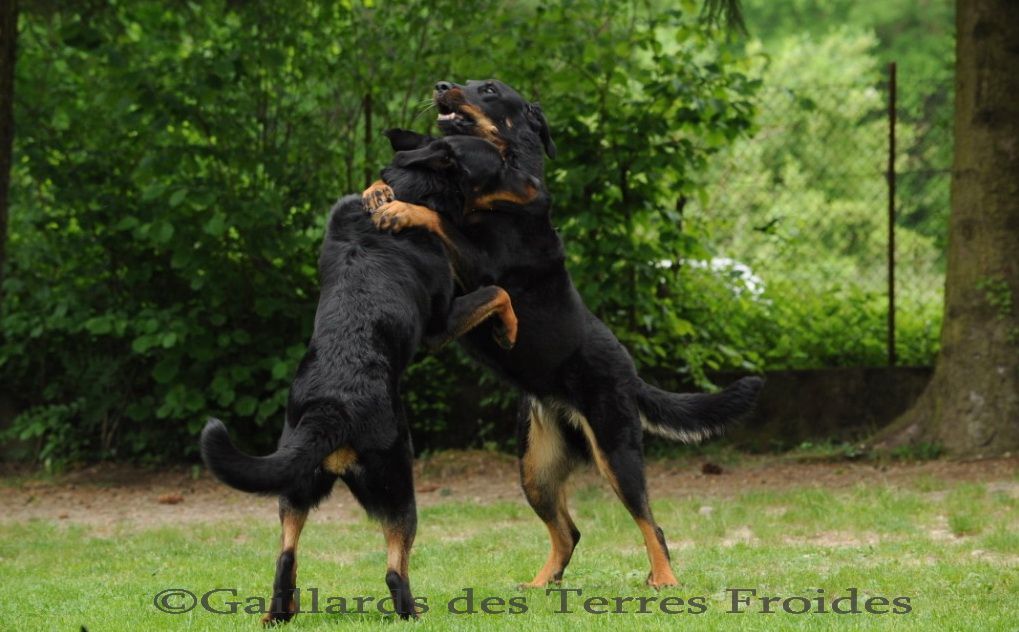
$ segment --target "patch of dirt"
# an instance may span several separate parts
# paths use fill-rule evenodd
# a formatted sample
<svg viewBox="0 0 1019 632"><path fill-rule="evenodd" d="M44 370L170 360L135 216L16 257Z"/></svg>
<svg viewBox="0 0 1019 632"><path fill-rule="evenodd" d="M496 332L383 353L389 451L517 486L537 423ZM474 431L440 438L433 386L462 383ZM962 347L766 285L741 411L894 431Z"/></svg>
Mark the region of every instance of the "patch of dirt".
<svg viewBox="0 0 1019 632"><path fill-rule="evenodd" d="M987 561L995 565L1012 567L1019 566L1019 555L1012 555L987 551L979 549L976 549L971 552L971 556L975 558Z"/></svg>
<svg viewBox="0 0 1019 632"><path fill-rule="evenodd" d="M5 507L0 524L36 520L93 527L99 535L121 528L140 528L248 519L276 514L276 499L239 493L215 481L205 470L193 479L191 466L151 469L114 464L98 464L53 478L27 476L8 469L8 478L0 480L0 502ZM954 484L963 481L987 483L989 489L1019 496L1019 457L964 461L935 461L920 463L795 463L776 457L746 457L736 464L727 464L721 474L704 474L697 460L651 462L646 470L652 499L679 499L729 497L751 491L811 487L833 489L849 487L863 483L916 489L916 480L940 479ZM488 503L502 501L525 503L519 487L516 460L509 456L485 451L444 452L419 460L415 467L420 508L448 502ZM343 485L338 484L331 498L321 504L315 520L359 521L364 513ZM591 486L608 489L591 469L576 473L571 480L574 490ZM936 538L945 534L931 533Z"/></svg>
<svg viewBox="0 0 1019 632"><path fill-rule="evenodd" d="M721 543L725 547L730 547L739 544L752 544L756 542L756 538L749 526L743 526L727 531Z"/></svg>
<svg viewBox="0 0 1019 632"><path fill-rule="evenodd" d="M963 536L955 535L950 528L948 517L944 515L939 515L935 517L935 523L928 530L928 534L931 539L941 543L958 543L963 541Z"/></svg>
<svg viewBox="0 0 1019 632"><path fill-rule="evenodd" d="M808 537L787 537L783 539L786 544L799 545L804 544L829 548L853 548L877 545L883 540L879 534L868 532L859 533L835 531L826 531L813 534Z"/></svg>

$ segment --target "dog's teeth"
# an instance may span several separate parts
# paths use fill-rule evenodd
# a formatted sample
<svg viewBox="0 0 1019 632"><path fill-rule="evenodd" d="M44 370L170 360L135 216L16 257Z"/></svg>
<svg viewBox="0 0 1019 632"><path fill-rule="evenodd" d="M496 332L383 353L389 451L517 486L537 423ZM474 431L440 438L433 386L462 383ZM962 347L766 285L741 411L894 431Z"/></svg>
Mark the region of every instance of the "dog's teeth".
<svg viewBox="0 0 1019 632"><path fill-rule="evenodd" d="M450 112L452 113L444 114L439 114L437 118L439 119L437 120L451 120L455 118L456 117L456 113L454 112Z"/></svg>

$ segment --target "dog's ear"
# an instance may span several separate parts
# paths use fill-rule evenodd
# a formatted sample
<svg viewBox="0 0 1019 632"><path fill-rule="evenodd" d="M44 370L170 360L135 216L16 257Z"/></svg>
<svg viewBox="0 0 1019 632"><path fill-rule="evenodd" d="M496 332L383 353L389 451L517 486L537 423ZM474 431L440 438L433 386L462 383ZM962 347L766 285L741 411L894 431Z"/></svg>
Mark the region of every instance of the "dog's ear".
<svg viewBox="0 0 1019 632"><path fill-rule="evenodd" d="M428 168L438 170L448 168L453 165L454 159L452 150L448 143L441 140L435 140L423 147L411 150L398 151L395 155L392 162L393 166L400 168Z"/></svg>
<svg viewBox="0 0 1019 632"><path fill-rule="evenodd" d="M527 118L530 125L538 134L544 147L545 151L549 158L555 158L556 154L556 147L551 137L547 120L540 106L537 102L532 102L527 105Z"/></svg>
<svg viewBox="0 0 1019 632"><path fill-rule="evenodd" d="M391 146L394 151L405 151L423 148L435 139L432 137L408 130L396 128L384 131L384 135L389 139Z"/></svg>

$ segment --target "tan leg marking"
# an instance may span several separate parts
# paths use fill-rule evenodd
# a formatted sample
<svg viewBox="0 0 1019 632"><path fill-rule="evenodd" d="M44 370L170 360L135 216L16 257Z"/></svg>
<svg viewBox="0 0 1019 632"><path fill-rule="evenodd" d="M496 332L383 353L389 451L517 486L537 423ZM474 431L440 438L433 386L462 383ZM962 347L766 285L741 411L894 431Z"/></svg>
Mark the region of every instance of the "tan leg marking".
<svg viewBox="0 0 1019 632"><path fill-rule="evenodd" d="M669 557L658 538L655 526L646 520L640 519L635 520L644 537L646 548L651 565L651 571L647 580L648 585L657 588L679 585L673 573Z"/></svg>
<svg viewBox="0 0 1019 632"><path fill-rule="evenodd" d="M509 347L515 345L518 332L518 321L509 296L505 290L497 287L497 294L496 298L477 309L470 318L463 322L454 336L458 337L469 331L494 314L499 318L502 324L506 341Z"/></svg>
<svg viewBox="0 0 1019 632"><path fill-rule="evenodd" d="M666 586L679 585L673 573L668 555L657 535L655 525L645 519L634 517L635 521L642 534L651 566L651 571L647 581L648 585L658 588ZM597 441L586 418L577 411L571 411L570 421L581 428L590 445L596 465L600 473L606 478L613 490L619 498L623 500L623 495L616 476L608 464L606 458Z"/></svg>
<svg viewBox="0 0 1019 632"><path fill-rule="evenodd" d="M308 516L308 512L294 512L281 513L281 554L288 550L293 553L294 561L291 571L291 582L296 588L297 564L297 548L300 537ZM277 623L270 612L266 612L261 619L262 624L267 627ZM294 613L296 609L296 604L293 597L288 607L289 612Z"/></svg>
<svg viewBox="0 0 1019 632"><path fill-rule="evenodd" d="M295 512L285 514L281 520L282 525L281 546L281 550L293 550L296 554L297 545L308 515L308 512ZM295 566L295 575L296 573L296 564Z"/></svg>
<svg viewBox="0 0 1019 632"><path fill-rule="evenodd" d="M406 589L409 589L409 562L410 550L413 544L413 534L409 533L399 524L383 524L383 530L387 548L387 572L396 572L405 583ZM415 619L418 618L419 613L416 604L409 607L409 615ZM392 595L395 601L397 595Z"/></svg>
<svg viewBox="0 0 1019 632"><path fill-rule="evenodd" d="M520 585L525 588L537 588L559 581L562 571L572 555L575 544L572 532L575 527L569 515L565 487L565 478L569 475L565 443L557 423L543 418L551 413L538 402L533 402L530 417L528 448L522 459L522 473L524 492L530 496L536 496L551 486L556 487L556 502L555 519L545 522L549 535L551 548L545 563L530 582Z"/></svg>
<svg viewBox="0 0 1019 632"><path fill-rule="evenodd" d="M387 571L395 571L405 578L408 576L409 566L409 552L412 542L408 542L406 534L397 527L389 525L383 525L383 529L387 548Z"/></svg>
<svg viewBox="0 0 1019 632"><path fill-rule="evenodd" d="M426 207L399 201L394 201L381 206L372 216L372 221L379 230L390 230L396 233L408 228L417 227L423 228L443 238L445 237L438 214L434 211Z"/></svg>
<svg viewBox="0 0 1019 632"><path fill-rule="evenodd" d="M549 535L551 548L545 563L530 582L520 585L525 588L538 588L546 586L551 583L559 583L561 579L561 574L567 561L572 555L574 544L570 527L572 523L567 513L568 510L564 490L560 490L558 494L557 520L545 523Z"/></svg>

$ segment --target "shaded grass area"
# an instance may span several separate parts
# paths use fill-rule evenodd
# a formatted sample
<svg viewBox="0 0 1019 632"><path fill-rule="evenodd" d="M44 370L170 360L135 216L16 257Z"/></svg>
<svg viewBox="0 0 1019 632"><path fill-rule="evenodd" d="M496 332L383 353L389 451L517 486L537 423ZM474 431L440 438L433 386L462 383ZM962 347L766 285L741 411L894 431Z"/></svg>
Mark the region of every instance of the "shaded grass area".
<svg viewBox="0 0 1019 632"><path fill-rule="evenodd" d="M1015 629L1019 624L1019 503L1016 480L965 484L924 474L899 487L870 482L832 491L809 486L694 499L665 499L654 503L656 514L669 539L681 587L657 592L642 585L649 567L638 533L628 515L602 486L586 485L574 491L572 507L583 537L561 587L584 592L568 594L568 612L560 612L562 594L516 590L516 583L529 580L547 555L545 530L522 501L484 504L450 500L423 509L411 568L413 588L430 607L414 630L535 629L677 629ZM2 629L47 630L130 630L173 629L205 630L258 629L258 615L243 613L246 597L267 598L279 533L272 515L252 515L250 520L152 528L120 527L111 533L38 521L0 526L0 605L4 613ZM346 597L351 611L354 596L385 597L385 554L380 530L364 518L341 523L317 521L312 516L299 553L299 586L318 589L320 609L339 606L328 597ZM293 629L401 629L404 624L378 612L374 600L357 613L302 614L291 625ZM229 601L240 601L239 614L212 614L199 608L180 615L162 614L153 605L153 595L170 588L185 588L198 594L222 588L235 589L237 594L213 593L209 605L227 611ZM833 614L831 600L848 596L855 587L859 610L870 597L909 598L908 614ZM755 589L757 596L804 597L812 601L810 614L788 614L777 601L768 615L755 597L743 613L731 613L732 588ZM486 596L526 604L526 613L451 615L446 604L472 587L477 610ZM594 612L620 608L624 613L594 614L583 609L587 597L606 597L588 604ZM614 604L612 597L648 597L645 613L636 599ZM489 611L511 610L509 603L487 602ZM701 614L687 612L688 602L705 604ZM682 614L662 613L661 600L675 596L666 607ZM824 597L826 613L818 613L817 598ZM804 601L793 600L791 610L802 609Z"/></svg>

